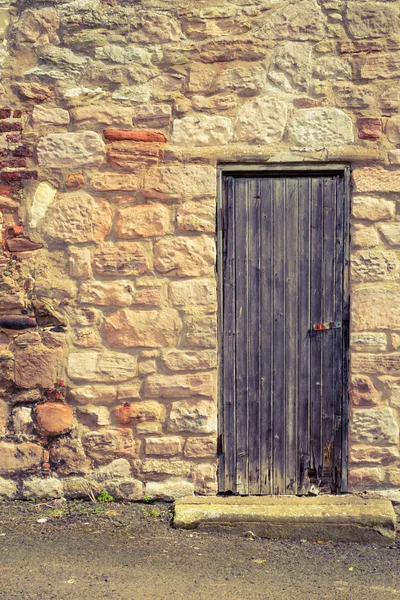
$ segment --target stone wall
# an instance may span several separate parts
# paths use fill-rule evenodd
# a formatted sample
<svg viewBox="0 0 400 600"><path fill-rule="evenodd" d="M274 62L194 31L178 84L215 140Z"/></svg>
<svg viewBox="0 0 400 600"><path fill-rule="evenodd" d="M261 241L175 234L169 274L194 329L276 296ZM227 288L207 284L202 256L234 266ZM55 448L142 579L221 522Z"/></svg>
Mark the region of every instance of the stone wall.
<svg viewBox="0 0 400 600"><path fill-rule="evenodd" d="M218 162L351 162L353 174L352 283L352 361L350 451L350 483L353 490L399 488L400 358L400 226L397 205L400 189L400 7L398 1L328 0L199 0L193 9L184 0L0 0L0 215L2 219L0 315L0 497L74 497L105 489L117 497L130 499L216 493L217 367L215 249L216 166Z"/></svg>

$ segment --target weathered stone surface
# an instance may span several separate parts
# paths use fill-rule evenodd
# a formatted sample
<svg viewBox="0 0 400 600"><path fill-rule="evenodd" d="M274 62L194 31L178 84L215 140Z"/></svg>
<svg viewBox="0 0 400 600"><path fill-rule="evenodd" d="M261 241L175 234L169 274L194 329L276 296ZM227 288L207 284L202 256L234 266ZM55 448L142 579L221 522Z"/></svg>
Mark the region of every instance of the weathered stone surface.
<svg viewBox="0 0 400 600"><path fill-rule="evenodd" d="M65 180L65 185L67 189L71 190L80 189L85 186L86 182L86 180L83 174L81 173L75 173L67 176Z"/></svg>
<svg viewBox="0 0 400 600"><path fill-rule="evenodd" d="M133 130L111 129L105 129L103 132L104 138L108 141L130 141L140 143L166 143L167 140L164 134L152 131Z"/></svg>
<svg viewBox="0 0 400 600"><path fill-rule="evenodd" d="M71 439L67 437L62 437L52 442L50 448L50 463L57 473L64 476L69 475L82 475L88 473L91 467L91 463L86 457L81 441L77 439Z"/></svg>
<svg viewBox="0 0 400 600"><path fill-rule="evenodd" d="M157 271L168 275L189 276L203 276L209 274L213 268L215 261L215 243L213 239L207 236L199 237L177 237L169 239L163 239L156 243L154 249L154 265Z"/></svg>
<svg viewBox="0 0 400 600"><path fill-rule="evenodd" d="M36 387L47 388L53 388L61 372L63 356L62 350L58 350L50 349L38 344L30 347L20 349L15 353L14 364L14 379L17 386L24 388L32 388Z"/></svg>
<svg viewBox="0 0 400 600"><path fill-rule="evenodd" d="M215 197L216 191L216 172L214 168L208 165L185 165L183 166L153 167L147 172L142 192L147 198L154 198L165 201L179 201Z"/></svg>
<svg viewBox="0 0 400 600"><path fill-rule="evenodd" d="M96 49L95 54L96 59L104 60L122 64L128 64L134 62L144 65L151 65L151 54L147 49L130 46L107 45Z"/></svg>
<svg viewBox="0 0 400 600"><path fill-rule="evenodd" d="M92 274L91 265L91 253L89 248L73 247L69 247L69 272L70 276L75 278L82 279L86 279L90 278Z"/></svg>
<svg viewBox="0 0 400 600"><path fill-rule="evenodd" d="M235 128L235 139L239 141L244 141L250 143L255 143L268 144L278 142L282 139L287 119L287 110L286 103L281 100L268 96L264 96L255 100L245 102L241 107L238 113Z"/></svg>
<svg viewBox="0 0 400 600"><path fill-rule="evenodd" d="M37 477L25 480L24 479L22 490L22 495L24 499L55 499L63 497L63 486L62 481L54 477L48 478L42 478Z"/></svg>
<svg viewBox="0 0 400 600"><path fill-rule="evenodd" d="M8 403L6 401L0 400L0 436L4 436L7 430L8 421L9 417Z"/></svg>
<svg viewBox="0 0 400 600"><path fill-rule="evenodd" d="M391 224L387 224L380 226L380 230L383 235L385 239L389 244L391 246L396 246L400 245L400 223L393 223Z"/></svg>
<svg viewBox="0 0 400 600"><path fill-rule="evenodd" d="M216 436L212 437L193 437L187 438L184 448L184 456L190 458L204 458L215 457L217 453L217 440Z"/></svg>
<svg viewBox="0 0 400 600"><path fill-rule="evenodd" d="M388 286L378 285L380 286L358 288L354 290L353 294L352 311L352 324L354 331L369 331L387 329L395 329L400 328L400 290Z"/></svg>
<svg viewBox="0 0 400 600"><path fill-rule="evenodd" d="M99 310L91 307L80 307L75 314L76 324L83 326L88 326L97 324L100 321L101 315Z"/></svg>
<svg viewBox="0 0 400 600"><path fill-rule="evenodd" d="M113 478L121 478L131 477L131 467L129 461L124 458L116 459L107 465L101 466L98 468L95 474L96 480L101 481Z"/></svg>
<svg viewBox="0 0 400 600"><path fill-rule="evenodd" d="M216 433L217 421L216 407L213 402L203 400L195 402L189 401L181 401L173 403L168 424L168 430L172 432L210 433Z"/></svg>
<svg viewBox="0 0 400 600"><path fill-rule="evenodd" d="M139 181L137 175L105 172L97 173L91 178L90 184L92 188L97 191L136 191L139 185Z"/></svg>
<svg viewBox="0 0 400 600"><path fill-rule="evenodd" d="M293 147L303 150L314 151L321 150L327 147L351 143L354 141L351 118L342 111L335 108L319 108L315 109L304 109L296 111L294 117L289 124L288 129L288 137L289 141Z"/></svg>
<svg viewBox="0 0 400 600"><path fill-rule="evenodd" d="M214 92L216 88L217 76L217 72L214 66L206 66L199 64L194 64L190 70L188 88L191 93L201 93L208 94Z"/></svg>
<svg viewBox="0 0 400 600"><path fill-rule="evenodd" d="M160 348L169 345L175 344L181 328L181 323L177 311L167 308L159 311L121 310L115 313L108 318L105 325L105 333L108 344L113 347L124 348L141 347Z"/></svg>
<svg viewBox="0 0 400 600"><path fill-rule="evenodd" d="M267 39L273 39L314 40L321 40L325 37L326 18L315 0L301 0L292 4L280 6L269 14L266 23L260 31L255 34L256 38Z"/></svg>
<svg viewBox="0 0 400 600"><path fill-rule="evenodd" d="M189 481L177 478L172 478L161 481L150 482L146 483L145 492L145 496L154 500L158 499L167 501L171 501L177 498L191 496L194 494L194 485Z"/></svg>
<svg viewBox="0 0 400 600"><path fill-rule="evenodd" d="M360 87L348 82L344 83L339 83L333 82L332 88L334 93L337 106L352 109L357 109L368 108L374 101L374 91L369 87Z"/></svg>
<svg viewBox="0 0 400 600"><path fill-rule="evenodd" d="M399 450L394 447L381 447L359 446L354 445L350 447L350 463L376 463L385 465L393 462L399 459Z"/></svg>
<svg viewBox="0 0 400 600"><path fill-rule="evenodd" d="M216 209L215 202L208 202L204 201L200 203L191 203L185 204L179 207L177 213L177 229L180 231L193 231L209 233L214 233L216 229Z"/></svg>
<svg viewBox="0 0 400 600"><path fill-rule="evenodd" d="M379 4L371 2L362 2L360 5L355 2L349 2L346 13L346 23L350 32L351 36L356 38L385 37L393 33L397 32L398 14L398 8L388 4Z"/></svg>
<svg viewBox="0 0 400 600"><path fill-rule="evenodd" d="M1 455L0 470L0 474L10 474L27 471L36 470L40 468L43 458L43 449L40 445L29 442L27 442L16 444L9 442L0 442L0 451Z"/></svg>
<svg viewBox="0 0 400 600"><path fill-rule="evenodd" d="M63 167L71 169L87 166L101 166L105 161L105 145L97 133L92 131L83 131L85 132L63 133L51 133L41 139L37 148L39 166L46 168L58 169Z"/></svg>
<svg viewBox="0 0 400 600"><path fill-rule="evenodd" d="M265 82L265 72L263 68L257 65L251 66L248 65L244 67L228 67L217 77L215 91L222 93L231 92L241 96L253 96L260 92L264 86Z"/></svg>
<svg viewBox="0 0 400 600"><path fill-rule="evenodd" d="M145 438L145 455L168 456L173 456L182 453L182 439L177 436L166 436L164 437L149 437Z"/></svg>
<svg viewBox="0 0 400 600"><path fill-rule="evenodd" d="M172 119L172 112L171 107L167 104L145 104L140 106L136 106L133 110L133 124L138 127L148 127L161 128L168 127Z"/></svg>
<svg viewBox="0 0 400 600"><path fill-rule="evenodd" d="M132 108L123 106L116 104L107 104L101 105L91 104L77 107L71 111L72 118L81 128L90 127L94 127L96 128L113 126L118 127L131 127L132 123Z"/></svg>
<svg viewBox="0 0 400 600"><path fill-rule="evenodd" d="M31 215L30 224L31 228L36 228L39 222L45 215L49 206L52 204L55 198L57 191L52 185L47 182L41 182L36 189L32 204L30 211L30 217Z"/></svg>
<svg viewBox="0 0 400 600"><path fill-rule="evenodd" d="M71 389L69 393L71 398L76 402L80 404L100 405L107 405L112 404L116 401L117 395L117 388L113 386L99 385L95 385L91 386L80 386L74 389Z"/></svg>
<svg viewBox="0 0 400 600"><path fill-rule="evenodd" d="M377 390L371 378L365 375L354 375L351 380L350 391L350 396L352 403L356 406L374 406L380 403L382 398L382 393Z"/></svg>
<svg viewBox="0 0 400 600"><path fill-rule="evenodd" d="M371 468L366 467L362 468L350 468L349 473L348 481L350 486L354 486L355 488L366 489L375 487L384 480L384 473L383 469L377 468Z"/></svg>
<svg viewBox="0 0 400 600"><path fill-rule="evenodd" d="M161 305L162 301L161 289L150 288L148 289L143 289L138 291L134 294L133 303L138 305L151 306L155 306L157 307Z"/></svg>
<svg viewBox="0 0 400 600"><path fill-rule="evenodd" d="M141 382L137 381L126 385L122 385L118 387L118 394L117 392L118 401L131 400L136 399L140 399Z"/></svg>
<svg viewBox="0 0 400 600"><path fill-rule="evenodd" d="M96 382L111 382L126 381L137 375L137 358L124 354L112 352L99 352L91 351L89 352L70 353L68 361L68 374L71 379Z"/></svg>
<svg viewBox="0 0 400 600"><path fill-rule="evenodd" d="M232 128L232 123L230 119L222 116L213 116L199 115L195 117L186 117L182 119L178 119L174 120L173 127L172 142L178 145L193 145L198 146L217 145L223 145L228 143L232 137L233 133Z"/></svg>
<svg viewBox="0 0 400 600"><path fill-rule="evenodd" d="M211 350L194 351L184 350L166 350L162 352L162 360L166 367L172 371L201 370L206 370L217 366L217 356L215 351Z"/></svg>
<svg viewBox="0 0 400 600"><path fill-rule="evenodd" d="M399 438L399 427L394 416L392 409L388 408L380 409L358 409L354 411L351 424L351 434L354 440L358 443L381 444L398 444Z"/></svg>
<svg viewBox="0 0 400 600"><path fill-rule="evenodd" d="M146 375L154 373L157 371L157 367L156 362L154 358L145 358L139 361L139 375L145 376Z"/></svg>
<svg viewBox="0 0 400 600"><path fill-rule="evenodd" d="M352 211L354 218L363 219L374 221L390 220L394 217L396 205L394 201L387 200L383 198L371 197L366 196L362 197L357 196L353 199L352 206Z"/></svg>
<svg viewBox="0 0 400 600"><path fill-rule="evenodd" d="M362 117L357 119L357 123L358 135L359 139L374 140L380 139L382 136L382 120L379 118L366 117Z"/></svg>
<svg viewBox="0 0 400 600"><path fill-rule="evenodd" d="M73 341L74 345L81 347L88 348L94 347L100 345L101 341L98 331L88 328L84 329L76 329L74 332L74 337Z"/></svg>
<svg viewBox="0 0 400 600"><path fill-rule="evenodd" d="M93 427L99 427L103 426L110 425L110 415L109 410L105 407L97 406L88 404L90 405L84 405L77 408L77 414L80 421L85 425Z"/></svg>
<svg viewBox="0 0 400 600"><path fill-rule="evenodd" d="M99 431L94 431L88 432L83 436L82 441L85 450L88 456L95 461L96 464L102 465L107 464L112 458L124 458L131 459L136 458L137 450L133 435L131 430L126 428L112 428Z"/></svg>
<svg viewBox="0 0 400 600"><path fill-rule="evenodd" d="M9 479L1 478L0 479L0 497L3 501L3 499L8 500L14 499L17 493L17 483L14 481Z"/></svg>
<svg viewBox="0 0 400 600"><path fill-rule="evenodd" d="M14 25L13 35L15 36L15 41L19 44L27 44L31 43L37 46L53 43L59 43L59 39L57 32L60 26L60 18L56 9L50 7L38 8L32 10L28 9L23 11L18 20Z"/></svg>
<svg viewBox="0 0 400 600"><path fill-rule="evenodd" d="M381 167L363 167L354 169L353 174L353 179L355 186L357 192L384 192L382 193L400 192L400 170L394 171L388 170Z"/></svg>
<svg viewBox="0 0 400 600"><path fill-rule="evenodd" d="M150 258L144 246L139 243L131 242L106 242L96 247L94 254L93 265L95 273L102 276L111 276L115 277L120 276L141 275L149 270L150 266Z"/></svg>
<svg viewBox="0 0 400 600"><path fill-rule="evenodd" d="M121 425L135 424L143 422L154 421L158 423L165 421L166 411L166 407L160 403L149 400L151 401L129 403L125 403L116 409L116 417Z"/></svg>
<svg viewBox="0 0 400 600"><path fill-rule="evenodd" d="M141 237L148 237L161 236L168 232L169 224L169 212L167 206L157 203L153 204L138 205L118 210L116 217L116 232L118 237L124 239L129 239Z"/></svg>
<svg viewBox="0 0 400 600"><path fill-rule="evenodd" d="M307 92L310 84L312 71L311 63L312 45L307 43L301 42L286 41L276 46L273 51L272 60L268 75L269 79L277 86L287 91L294 91L292 90Z"/></svg>
<svg viewBox="0 0 400 600"><path fill-rule="evenodd" d="M73 414L71 406L57 402L46 402L36 406L36 418L39 431L46 436L54 436L66 433L71 430L73 423Z"/></svg>
<svg viewBox="0 0 400 600"><path fill-rule="evenodd" d="M214 112L218 112L228 110L235 108L238 102L238 97L234 94L217 94L212 96L194 95L192 98L192 105L195 110L200 112L207 111Z"/></svg>
<svg viewBox="0 0 400 600"><path fill-rule="evenodd" d="M400 353L394 353L386 355L372 354L363 354L354 354L352 358L352 368L354 372L362 372L370 374L400 374Z"/></svg>
<svg viewBox="0 0 400 600"><path fill-rule="evenodd" d="M173 305L179 307L184 308L190 306L215 306L216 302L216 281L211 279L191 279L193 280L177 281L171 282L169 286L170 290L170 298Z"/></svg>
<svg viewBox="0 0 400 600"><path fill-rule="evenodd" d="M161 144L153 144L125 141L111 142L107 147L107 151L108 161L114 166L130 170L134 172L140 170L144 167L149 164L157 163L163 157L164 149Z"/></svg>
<svg viewBox="0 0 400 600"><path fill-rule="evenodd" d="M83 192L77 192L68 194L59 194L55 202L48 211L46 222L46 234L52 239L71 243L84 242L98 242L104 240L110 231L112 214L109 206L107 202L103 200L95 199L91 196Z"/></svg>
<svg viewBox="0 0 400 600"><path fill-rule="evenodd" d="M103 489L117 500L122 501L137 501L143 499L143 484L140 480L129 477L125 478L111 479L102 482L102 489Z"/></svg>
<svg viewBox="0 0 400 600"><path fill-rule="evenodd" d="M108 282L102 281L91 281L82 283L79 296L80 302L85 303L106 306L127 306L131 305L133 300L132 291L132 283L124 280Z"/></svg>
<svg viewBox="0 0 400 600"><path fill-rule="evenodd" d="M66 126L70 123L70 119L68 111L59 108L55 108L47 109L40 105L36 105L33 110L32 115L32 121L34 126L49 126L53 125L60 126Z"/></svg>
<svg viewBox="0 0 400 600"><path fill-rule="evenodd" d="M374 80L378 78L389 79L400 75L400 53L393 53L391 54L387 54L367 55L360 63L359 72L361 79ZM384 103L392 109L393 105L393 102L384 100Z"/></svg>
<svg viewBox="0 0 400 600"><path fill-rule="evenodd" d="M217 348L217 320L216 315L211 315L197 314L185 317L186 329L186 342L191 346L195 346L205 348Z"/></svg>
<svg viewBox="0 0 400 600"><path fill-rule="evenodd" d="M13 417L12 419L14 431L17 435L32 435L34 428L34 424L32 416L32 408L28 406L17 406L13 411ZM7 416L8 418L8 411Z"/></svg>
<svg viewBox="0 0 400 600"><path fill-rule="evenodd" d="M389 151L388 154L389 163L395 165L400 165L400 149L396 149L396 150Z"/></svg>
<svg viewBox="0 0 400 600"><path fill-rule="evenodd" d="M167 475L181 477L189 476L191 473L191 463L180 459L176 457L174 457L167 460L152 458L147 458L142 461L141 467L142 473L146 474L148 473L156 475Z"/></svg>
<svg viewBox="0 0 400 600"><path fill-rule="evenodd" d="M207 42L201 46L200 57L201 61L205 63L232 62L236 60L253 61L262 60L269 52L268 44L252 39L229 39L224 40L212 40Z"/></svg>
<svg viewBox="0 0 400 600"><path fill-rule="evenodd" d="M395 252L388 251L368 250L361 250L363 251L354 252L351 258L351 278L355 281L373 281L398 279L399 267L397 257Z"/></svg>
<svg viewBox="0 0 400 600"><path fill-rule="evenodd" d="M354 224L352 230L352 243L355 247L368 248L375 247L380 244L380 240L378 231L372 226L366 227L358 224Z"/></svg>
<svg viewBox="0 0 400 600"><path fill-rule="evenodd" d="M172 398L196 396L201 396L212 397L214 392L214 385L212 373L197 373L199 374L181 375L152 375L147 378L144 387L144 393L146 398Z"/></svg>
<svg viewBox="0 0 400 600"><path fill-rule="evenodd" d="M385 333L376 332L372 332L358 333L353 332L351 335L351 346L354 350L367 352L366 351L376 352L379 351L385 351L387 348L387 337Z"/></svg>

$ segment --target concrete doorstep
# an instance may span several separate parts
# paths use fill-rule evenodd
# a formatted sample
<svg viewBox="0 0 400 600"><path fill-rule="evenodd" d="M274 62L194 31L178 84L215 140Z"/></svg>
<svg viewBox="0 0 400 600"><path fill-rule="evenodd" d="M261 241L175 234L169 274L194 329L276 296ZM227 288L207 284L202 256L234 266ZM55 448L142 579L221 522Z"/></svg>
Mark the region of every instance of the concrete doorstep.
<svg viewBox="0 0 400 600"><path fill-rule="evenodd" d="M251 532L256 536L268 538L304 539L312 541L339 541L371 543L387 546L394 545L396 536L396 517L391 501L384 499L366 499L349 495L337 496L305 497L288 496L270 497L188 497L177 499L175 505L174 526L178 528L208 530L235 530L241 532Z"/></svg>

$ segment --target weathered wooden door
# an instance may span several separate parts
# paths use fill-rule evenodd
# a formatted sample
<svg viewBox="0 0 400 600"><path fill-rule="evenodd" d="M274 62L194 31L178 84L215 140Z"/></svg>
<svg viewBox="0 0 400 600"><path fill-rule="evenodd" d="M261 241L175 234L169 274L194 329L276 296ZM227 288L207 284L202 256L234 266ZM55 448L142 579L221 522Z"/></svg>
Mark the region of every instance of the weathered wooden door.
<svg viewBox="0 0 400 600"><path fill-rule="evenodd" d="M222 198L220 214L220 256L219 260L221 300L220 321L220 446L219 491L240 494L304 494L315 488L328 492L345 491L347 468L347 361L349 308L348 293L348 174L346 170L329 172L247 173L240 172L224 173L222 180Z"/></svg>

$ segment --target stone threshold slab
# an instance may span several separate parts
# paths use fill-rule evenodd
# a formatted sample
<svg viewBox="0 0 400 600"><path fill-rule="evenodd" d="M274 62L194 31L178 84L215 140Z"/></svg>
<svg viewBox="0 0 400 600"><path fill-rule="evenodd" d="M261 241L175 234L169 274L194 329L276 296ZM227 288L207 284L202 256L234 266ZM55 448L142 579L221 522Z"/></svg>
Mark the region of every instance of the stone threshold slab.
<svg viewBox="0 0 400 600"><path fill-rule="evenodd" d="M258 497L188 497L177 499L174 506L174 527L186 529L198 529L204 531L226 531L251 532L255 535L264 538L306 539L312 541L334 541L372 543L387 546L395 544L396 530L396 517L391 501L384 499L366 499L349 495L336 496L306 497L286 496L272 497L268 496Z"/></svg>

